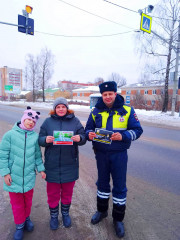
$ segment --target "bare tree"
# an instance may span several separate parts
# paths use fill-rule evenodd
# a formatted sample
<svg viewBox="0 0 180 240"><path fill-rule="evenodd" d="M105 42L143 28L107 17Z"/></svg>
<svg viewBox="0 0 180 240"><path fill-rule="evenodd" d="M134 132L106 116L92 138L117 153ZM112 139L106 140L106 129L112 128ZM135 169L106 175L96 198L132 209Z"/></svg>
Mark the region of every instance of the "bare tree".
<svg viewBox="0 0 180 240"><path fill-rule="evenodd" d="M35 90L37 89L38 81L38 76L39 72L38 65L38 59L32 55L30 53L28 56L27 54L26 61L26 76L29 83L31 84L32 88L32 94L33 102L35 101L35 97L36 93Z"/></svg>
<svg viewBox="0 0 180 240"><path fill-rule="evenodd" d="M70 97L72 100L73 96L73 90L77 88L77 85L72 82L71 81L70 79L69 83L67 83L65 90L66 90L70 93Z"/></svg>
<svg viewBox="0 0 180 240"><path fill-rule="evenodd" d="M51 51L46 48L45 48L43 49L42 49L40 54L38 58L39 60L39 82L42 89L42 94L43 102L45 102L45 89L48 85L48 83L53 73L54 61L54 56L51 52Z"/></svg>
<svg viewBox="0 0 180 240"><path fill-rule="evenodd" d="M62 84L60 80L57 82L57 87L60 88L62 88Z"/></svg>
<svg viewBox="0 0 180 240"><path fill-rule="evenodd" d="M112 73L108 79L110 81L115 81L117 83L117 87L121 87L125 85L126 85L126 78L117 73Z"/></svg>
<svg viewBox="0 0 180 240"><path fill-rule="evenodd" d="M145 52L148 57L149 63L155 66L159 67L159 62L163 63L163 66L155 71L154 70L154 74L165 73L164 86L164 101L162 107L162 112L166 112L168 108L168 99L169 99L168 95L169 77L170 69L174 69L174 61L175 53L176 49L175 48L177 36L177 29L178 21L180 13L179 5L179 0L162 0L154 7L154 14L153 23L153 34L146 34L141 33L138 37L138 46L136 43L136 50L140 46L139 51L140 49L141 57Z"/></svg>
<svg viewBox="0 0 180 240"><path fill-rule="evenodd" d="M27 90L28 82L28 70L26 65L24 72L23 70L23 74L24 76L23 81L24 79L23 83L24 87L23 85L23 90Z"/></svg>
<svg viewBox="0 0 180 240"><path fill-rule="evenodd" d="M134 94L132 101L133 99L133 106L134 108L138 108L143 109L143 108L147 109L147 104L144 96L140 94L137 92L136 92L135 96Z"/></svg>
<svg viewBox="0 0 180 240"><path fill-rule="evenodd" d="M102 77L97 77L96 79L95 77L94 84L97 86L105 81L104 80Z"/></svg>

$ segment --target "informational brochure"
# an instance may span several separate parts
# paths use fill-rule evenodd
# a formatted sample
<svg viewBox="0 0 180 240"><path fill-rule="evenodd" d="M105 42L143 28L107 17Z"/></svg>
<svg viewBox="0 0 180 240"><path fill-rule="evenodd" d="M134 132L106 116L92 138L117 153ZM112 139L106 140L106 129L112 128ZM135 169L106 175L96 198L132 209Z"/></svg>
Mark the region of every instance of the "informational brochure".
<svg viewBox="0 0 180 240"><path fill-rule="evenodd" d="M54 138L55 138L53 142L53 145L73 145L73 140L71 138L74 134L74 132L72 131L54 131L53 134Z"/></svg>
<svg viewBox="0 0 180 240"><path fill-rule="evenodd" d="M104 129L96 128L95 130L96 136L97 137L93 138L93 141L99 142L107 144L111 144L112 140L110 139L112 134L114 133L111 131L106 130Z"/></svg>

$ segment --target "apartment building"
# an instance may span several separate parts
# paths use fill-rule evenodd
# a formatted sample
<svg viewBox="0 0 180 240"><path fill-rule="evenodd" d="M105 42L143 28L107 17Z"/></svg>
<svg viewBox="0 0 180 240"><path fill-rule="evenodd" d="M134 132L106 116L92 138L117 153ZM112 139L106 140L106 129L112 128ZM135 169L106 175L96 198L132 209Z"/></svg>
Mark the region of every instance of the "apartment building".
<svg viewBox="0 0 180 240"><path fill-rule="evenodd" d="M6 66L5 66L1 68L0 69L0 99L6 99L16 95L20 93L22 89L22 70L20 69L10 68Z"/></svg>

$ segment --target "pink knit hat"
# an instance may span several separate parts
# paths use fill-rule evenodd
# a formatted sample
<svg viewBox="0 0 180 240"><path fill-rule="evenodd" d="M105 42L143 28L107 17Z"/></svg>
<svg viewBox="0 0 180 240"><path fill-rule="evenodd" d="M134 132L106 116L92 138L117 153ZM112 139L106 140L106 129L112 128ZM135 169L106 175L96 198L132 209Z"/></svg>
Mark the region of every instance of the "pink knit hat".
<svg viewBox="0 0 180 240"><path fill-rule="evenodd" d="M28 130L32 131L35 127L37 121L40 117L40 112L33 111L30 106L27 106L27 110L24 111L24 114L21 119L21 124L19 125L21 129ZM33 120L35 124L33 128L29 129L27 129L24 125L24 123L25 119L29 119Z"/></svg>

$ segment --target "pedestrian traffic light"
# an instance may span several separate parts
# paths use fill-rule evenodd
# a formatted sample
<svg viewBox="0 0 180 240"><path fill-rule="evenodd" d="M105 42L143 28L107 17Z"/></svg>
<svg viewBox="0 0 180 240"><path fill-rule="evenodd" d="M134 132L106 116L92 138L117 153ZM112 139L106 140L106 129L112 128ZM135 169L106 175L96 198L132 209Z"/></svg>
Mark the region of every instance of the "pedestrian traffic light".
<svg viewBox="0 0 180 240"><path fill-rule="evenodd" d="M22 15L18 15L18 31L24 33L31 34L29 35L34 35L34 19L28 18Z"/></svg>

